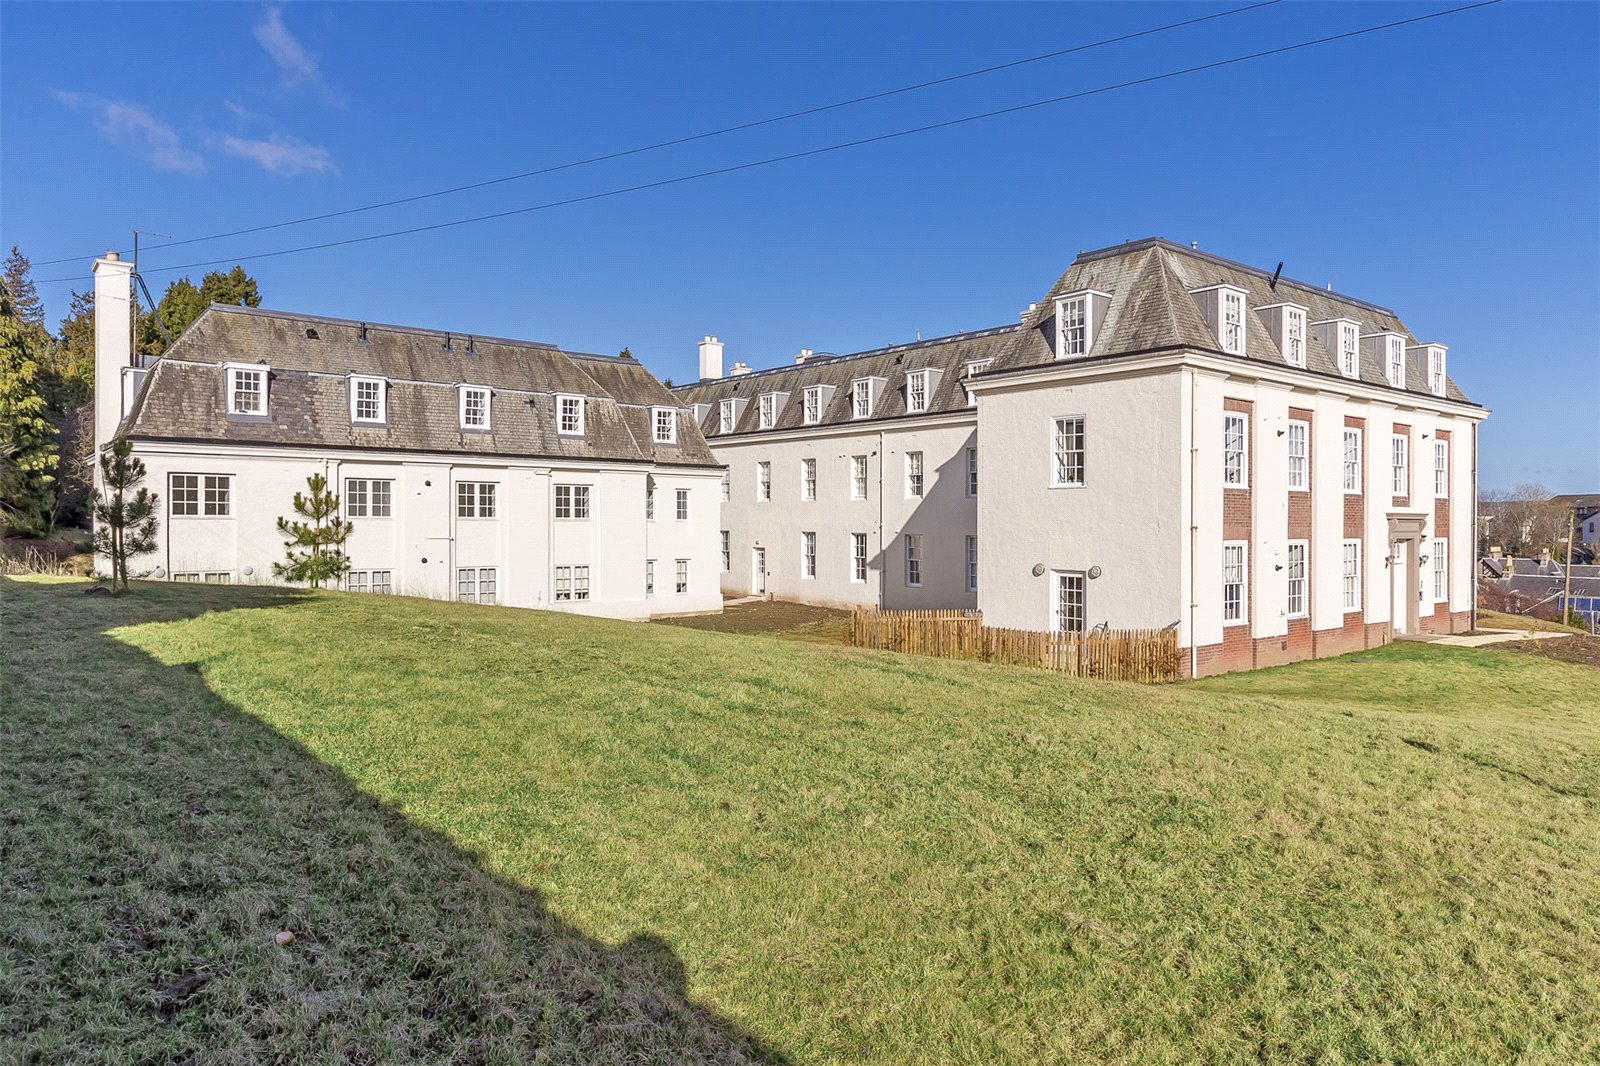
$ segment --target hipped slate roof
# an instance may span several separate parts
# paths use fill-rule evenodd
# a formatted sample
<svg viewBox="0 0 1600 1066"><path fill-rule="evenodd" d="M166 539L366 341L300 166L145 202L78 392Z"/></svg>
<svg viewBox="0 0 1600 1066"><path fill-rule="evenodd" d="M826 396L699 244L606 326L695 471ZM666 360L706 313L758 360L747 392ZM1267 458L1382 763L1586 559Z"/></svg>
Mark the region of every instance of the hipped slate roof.
<svg viewBox="0 0 1600 1066"><path fill-rule="evenodd" d="M926 410L911 417L970 410L963 382L966 364L996 357L1018 327L1012 325L883 348L844 356L816 358L804 363L682 386L673 391L681 403L711 405L700 425L707 438L720 437L719 401L726 398L746 399L733 433L757 432L760 395L767 393L788 393L772 432L803 427L803 392L810 386L833 386L817 425L862 424L907 416L906 376L913 371L932 368L940 371ZM870 419L853 419L851 405L852 382L864 378L883 378Z"/></svg>
<svg viewBox="0 0 1600 1066"><path fill-rule="evenodd" d="M1022 323L1010 346L998 359L992 373L1054 363L1056 297L1090 288L1111 294L1109 308L1093 339L1087 359L1169 348L1192 348L1232 359L1288 366L1257 310L1273 303L1293 303L1308 307L1307 323L1336 318L1355 319L1363 335L1388 331L1404 334L1408 346L1420 343L1392 310L1284 277L1269 288L1271 273L1160 238L1150 238L1080 254ZM1245 356L1224 354L1192 294L1194 290L1221 283L1233 284L1247 291ZM1342 381L1333 353L1307 328L1307 369ZM1363 384L1389 388L1378 358L1362 350L1358 377ZM1408 353L1406 391L1431 396L1421 360ZM1470 403L1453 382L1447 379L1446 399Z"/></svg>
<svg viewBox="0 0 1600 1066"><path fill-rule="evenodd" d="M718 465L688 412L652 374L635 360L566 352L551 344L478 337L405 327L366 325L359 322L213 304L186 330L152 369L119 431L132 438L394 450L504 457L654 462L670 465ZM267 420L228 415L224 363L264 364L270 368ZM387 378L387 419L384 425L351 424L349 384L351 374ZM491 389L490 430L460 429L457 385L483 385ZM585 434L581 438L556 434L554 396L559 393L585 396ZM678 420L676 446L654 444L650 418L654 405L675 408Z"/></svg>

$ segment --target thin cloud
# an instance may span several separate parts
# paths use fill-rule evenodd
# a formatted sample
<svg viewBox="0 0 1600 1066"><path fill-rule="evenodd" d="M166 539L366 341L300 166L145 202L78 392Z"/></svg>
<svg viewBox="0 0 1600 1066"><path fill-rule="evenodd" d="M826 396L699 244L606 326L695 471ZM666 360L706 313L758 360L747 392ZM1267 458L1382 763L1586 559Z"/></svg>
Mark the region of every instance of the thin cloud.
<svg viewBox="0 0 1600 1066"><path fill-rule="evenodd" d="M184 146L178 133L171 127L159 121L140 105L125 101L108 99L82 93L57 90L54 94L59 101L73 109L92 113L95 128L109 141L142 156L155 168L176 173L199 174L207 170L204 158Z"/></svg>
<svg viewBox="0 0 1600 1066"><path fill-rule="evenodd" d="M254 117L253 112L241 105L231 100L223 100L223 106L240 121L249 121Z"/></svg>
<svg viewBox="0 0 1600 1066"><path fill-rule="evenodd" d="M343 99L324 79L318 59L309 52L284 22L282 7L269 6L264 10L262 19L253 28L254 37L280 71L284 84L291 88L311 87L319 91L328 103L342 107Z"/></svg>
<svg viewBox="0 0 1600 1066"><path fill-rule="evenodd" d="M253 162L269 172L284 177L293 177L304 173L335 174L339 173L326 148L306 143L289 136L275 134L265 140L249 140L227 134L217 139L216 147L223 152Z"/></svg>

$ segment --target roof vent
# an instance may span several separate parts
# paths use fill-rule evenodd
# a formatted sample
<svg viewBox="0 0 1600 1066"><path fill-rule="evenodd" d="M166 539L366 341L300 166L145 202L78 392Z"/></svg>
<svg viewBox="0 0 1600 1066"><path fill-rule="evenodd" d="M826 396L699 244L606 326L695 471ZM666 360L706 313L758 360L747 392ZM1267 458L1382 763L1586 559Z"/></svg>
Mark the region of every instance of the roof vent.
<svg viewBox="0 0 1600 1066"><path fill-rule="evenodd" d="M1191 241L1190 246L1192 250L1198 250L1198 241Z"/></svg>
<svg viewBox="0 0 1600 1066"><path fill-rule="evenodd" d="M318 339L318 331L314 328L306 328L305 335L307 339Z"/></svg>
<svg viewBox="0 0 1600 1066"><path fill-rule="evenodd" d="M361 322L358 335L358 342L365 344L370 343L368 335L368 328L366 324Z"/></svg>
<svg viewBox="0 0 1600 1066"><path fill-rule="evenodd" d="M451 335L447 333L442 347L442 351L449 353L453 352L452 341Z"/></svg>

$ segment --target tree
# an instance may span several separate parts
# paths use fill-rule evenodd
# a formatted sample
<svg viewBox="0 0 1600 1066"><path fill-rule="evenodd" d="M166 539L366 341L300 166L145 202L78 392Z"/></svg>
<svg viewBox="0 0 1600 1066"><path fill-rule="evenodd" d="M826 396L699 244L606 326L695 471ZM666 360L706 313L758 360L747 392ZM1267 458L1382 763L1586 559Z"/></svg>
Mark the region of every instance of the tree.
<svg viewBox="0 0 1600 1066"><path fill-rule="evenodd" d="M1488 527L1485 531L1489 546L1501 546L1509 555L1532 556L1544 548L1552 548L1565 541L1567 509L1552 499L1550 491L1544 486L1533 484L1520 484L1509 490L1486 490L1480 494L1483 507L1489 517Z"/></svg>
<svg viewBox="0 0 1600 1066"><path fill-rule="evenodd" d="M326 478L321 473L314 473L307 478L308 495L296 492L293 499L293 509L303 520L290 521L283 517L277 519L278 532L285 538L287 563L273 563L273 575L294 582L307 582L315 589L328 580L338 578L348 571L350 563L342 548L353 527L338 515L340 497L328 490Z"/></svg>
<svg viewBox="0 0 1600 1066"><path fill-rule="evenodd" d="M633 359L634 357L631 352L630 347L625 346L619 353L619 358L628 359Z"/></svg>
<svg viewBox="0 0 1600 1066"><path fill-rule="evenodd" d="M42 327L21 320L15 312L8 280L0 290L0 457L0 517L6 531L38 536L48 531L53 505L51 484L57 462L56 431L47 416L47 403L39 379L39 361L49 337Z"/></svg>
<svg viewBox="0 0 1600 1066"><path fill-rule="evenodd" d="M49 353L47 378L54 393L52 403L62 409L88 402L92 398L94 375L94 297L92 291L81 292L72 291L68 317L62 318L57 337Z"/></svg>
<svg viewBox="0 0 1600 1066"><path fill-rule="evenodd" d="M94 535L95 553L110 557L111 587L114 593L129 589L128 558L149 553L156 549L158 496L141 486L147 472L142 461L132 455L131 441L119 437L101 458L102 479L107 491L94 493L94 511L97 524Z"/></svg>
<svg viewBox="0 0 1600 1066"><path fill-rule="evenodd" d="M43 330L45 318L44 305L31 278L31 262L14 244L3 265L3 276L5 288L10 295L13 312L20 321Z"/></svg>
<svg viewBox="0 0 1600 1066"><path fill-rule="evenodd" d="M262 303L256 280L237 265L227 272L211 271L204 275L198 288L186 277L177 279L170 283L154 310L140 315L138 334L138 350L143 354L158 355L163 354L171 340L175 341L190 324L212 303L240 306L257 307ZM166 336L162 333L161 326L166 328Z"/></svg>

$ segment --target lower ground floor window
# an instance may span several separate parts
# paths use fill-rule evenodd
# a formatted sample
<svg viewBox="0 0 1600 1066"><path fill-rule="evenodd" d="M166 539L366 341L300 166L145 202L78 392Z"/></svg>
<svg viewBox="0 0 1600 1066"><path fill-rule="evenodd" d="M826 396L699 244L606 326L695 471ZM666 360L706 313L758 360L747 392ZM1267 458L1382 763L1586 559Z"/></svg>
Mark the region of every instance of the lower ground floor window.
<svg viewBox="0 0 1600 1066"><path fill-rule="evenodd" d="M966 558L967 588L969 592L976 592L978 579L977 560L977 536L967 535L966 540ZM975 453L975 449L968 450Z"/></svg>
<svg viewBox="0 0 1600 1066"><path fill-rule="evenodd" d="M573 565L571 566L556 566L555 571L555 586L554 598L558 601L584 601L590 599L589 576L590 567L586 565Z"/></svg>
<svg viewBox="0 0 1600 1066"><path fill-rule="evenodd" d="M492 603L496 602L497 585L497 569L488 567L482 568L457 568L458 598L461 602Z"/></svg>
<svg viewBox="0 0 1600 1066"><path fill-rule="evenodd" d="M655 575L656 561L653 559L646 560L645 571L645 593L647 597L655 595Z"/></svg>
<svg viewBox="0 0 1600 1066"><path fill-rule="evenodd" d="M676 569L675 582L675 593L680 595L689 593L689 561L685 559L676 559L675 564Z"/></svg>
<svg viewBox="0 0 1600 1066"><path fill-rule="evenodd" d="M908 534L904 536L905 552L905 579L907 587L919 587L922 583L922 535L916 534Z"/></svg>
<svg viewBox="0 0 1600 1066"><path fill-rule="evenodd" d="M731 567L730 532L725 530L721 532L721 570L725 573L730 571ZM724 495L724 499L728 498Z"/></svg>
<svg viewBox="0 0 1600 1066"><path fill-rule="evenodd" d="M200 583L202 580L202 575L198 572L172 572L170 580L174 582L187 583Z"/></svg>
<svg viewBox="0 0 1600 1066"><path fill-rule="evenodd" d="M863 582L867 581L868 561L868 535L864 533L851 533L851 550L852 566L850 579L854 582Z"/></svg>
<svg viewBox="0 0 1600 1066"><path fill-rule="evenodd" d="M345 583L347 591L381 594L392 594L392 570L350 570L346 576Z"/></svg>
<svg viewBox="0 0 1600 1066"><path fill-rule="evenodd" d="M1086 630L1086 574L1080 571L1053 571L1052 630L1059 632L1080 633Z"/></svg>
<svg viewBox="0 0 1600 1066"><path fill-rule="evenodd" d="M1448 598L1448 539L1439 538L1433 541L1432 557L1430 561L1432 566L1434 584L1433 599L1437 602L1445 602Z"/></svg>
<svg viewBox="0 0 1600 1066"><path fill-rule="evenodd" d="M1361 610L1361 542L1357 540L1345 540L1342 545L1342 560L1341 583L1343 608L1345 612L1353 612Z"/></svg>

